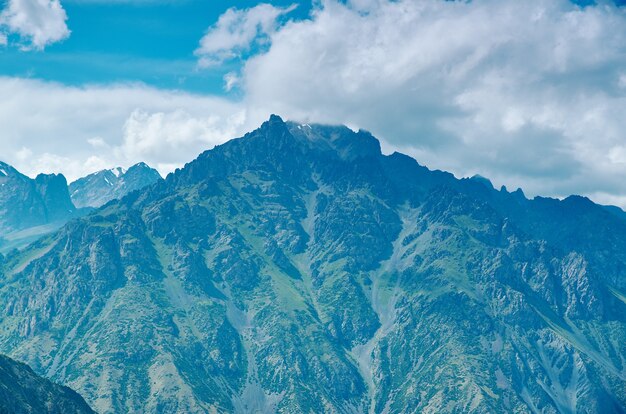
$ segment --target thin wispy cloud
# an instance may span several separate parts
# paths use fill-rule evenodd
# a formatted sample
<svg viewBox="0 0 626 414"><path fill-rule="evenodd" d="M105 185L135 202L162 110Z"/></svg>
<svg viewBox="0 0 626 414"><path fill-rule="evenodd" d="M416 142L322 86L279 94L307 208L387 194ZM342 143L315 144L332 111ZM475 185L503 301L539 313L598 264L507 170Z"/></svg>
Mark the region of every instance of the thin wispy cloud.
<svg viewBox="0 0 626 414"><path fill-rule="evenodd" d="M268 42L268 38L272 36L279 26L279 18L296 9L296 4L286 7L276 7L270 4L263 3L251 8L242 10L231 8L221 15L215 25L211 26L207 32L200 41L195 53L199 58L199 64L203 67L215 66L233 58L240 57L254 47L259 47Z"/></svg>

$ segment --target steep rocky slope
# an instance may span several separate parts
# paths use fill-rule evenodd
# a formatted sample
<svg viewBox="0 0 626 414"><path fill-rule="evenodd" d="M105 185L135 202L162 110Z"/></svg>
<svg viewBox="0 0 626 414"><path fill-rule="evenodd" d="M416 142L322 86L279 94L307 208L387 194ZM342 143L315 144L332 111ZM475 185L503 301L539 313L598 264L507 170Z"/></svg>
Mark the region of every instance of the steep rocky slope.
<svg viewBox="0 0 626 414"><path fill-rule="evenodd" d="M161 177L157 171L144 163L139 163L126 170L119 167L113 169L100 171L79 179L70 184L69 189L73 203L78 207L99 207L114 199L120 198L133 191L139 190L161 179Z"/></svg>
<svg viewBox="0 0 626 414"><path fill-rule="evenodd" d="M71 414L94 413L80 396L69 388L60 386L38 376L27 366L12 360L6 356L0 355L0 413L13 414L33 414L37 413L60 414Z"/></svg>
<svg viewBox="0 0 626 414"><path fill-rule="evenodd" d="M82 214L71 202L65 177L59 174L40 174L34 179L29 178L7 164L0 161L0 252L16 247L22 246L44 234L48 233L57 229L70 219Z"/></svg>
<svg viewBox="0 0 626 414"><path fill-rule="evenodd" d="M478 179L458 180L448 173L428 170L402 154L382 155L378 141L366 132L353 132L347 128L285 123L275 115L258 130L204 153L164 181L117 201L6 258L0 272L0 350L30 364L40 374L78 390L98 412L177 412L386 413L431 412L520 413L625 412L626 398L626 221L581 197L527 200L521 192L497 191Z"/></svg>
<svg viewBox="0 0 626 414"><path fill-rule="evenodd" d="M7 164L0 162L0 229L3 233L51 223L56 221L68 219L76 210L70 199L64 175L50 174L40 174L34 179L25 176Z"/></svg>

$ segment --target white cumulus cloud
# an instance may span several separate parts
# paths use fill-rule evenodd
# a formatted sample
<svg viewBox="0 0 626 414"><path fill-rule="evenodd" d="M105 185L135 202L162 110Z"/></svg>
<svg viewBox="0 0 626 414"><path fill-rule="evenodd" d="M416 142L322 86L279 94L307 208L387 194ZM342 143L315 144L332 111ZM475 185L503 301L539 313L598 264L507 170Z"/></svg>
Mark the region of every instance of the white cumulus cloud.
<svg viewBox="0 0 626 414"><path fill-rule="evenodd" d="M207 33L201 38L199 46L195 52L199 59L200 66L215 66L227 60L240 56L242 52L246 52L255 44L257 45L267 41L268 37L274 33L278 26L278 18L294 10L296 5L283 8L274 6L270 4L263 3L248 9L242 9L231 8L221 15L216 23L208 29Z"/></svg>
<svg viewBox="0 0 626 414"><path fill-rule="evenodd" d="M4 9L0 14L0 30L5 33L0 33L0 43L7 43L6 33L15 34L21 38L21 47L25 49L34 49L41 50L50 44L61 41L71 35L66 23L68 17L59 0L8 0Z"/></svg>
<svg viewBox="0 0 626 414"><path fill-rule="evenodd" d="M0 77L0 95L12 98L0 101L0 160L10 163L23 173L33 176L40 172L62 172L70 181L104 167L127 166L142 161L159 168L162 174L167 174L175 167L193 159L201 152L250 129L263 119L247 116L244 106L225 99L157 89L134 84L76 87L36 80Z"/></svg>
<svg viewBox="0 0 626 414"><path fill-rule="evenodd" d="M225 118L214 113L203 116L193 116L184 110L180 109L169 112L147 112L143 110L134 110L124 124L123 142L116 150L118 154L133 159L143 159L162 170L171 169L171 166L181 166L185 161L189 161L203 150L211 148L232 138L239 132L246 119L246 115L244 111L235 112Z"/></svg>

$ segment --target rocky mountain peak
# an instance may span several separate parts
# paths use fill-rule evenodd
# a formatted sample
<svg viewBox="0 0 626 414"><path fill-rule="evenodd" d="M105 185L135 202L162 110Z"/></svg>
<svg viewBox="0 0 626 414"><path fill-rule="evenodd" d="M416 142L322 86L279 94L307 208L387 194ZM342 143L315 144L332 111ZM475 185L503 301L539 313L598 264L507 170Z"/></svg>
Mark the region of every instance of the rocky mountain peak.
<svg viewBox="0 0 626 414"><path fill-rule="evenodd" d="M152 172L155 171L154 169L144 162L140 162L133 165L126 170L122 170L124 174L128 174L129 172L138 171L148 171Z"/></svg>
<svg viewBox="0 0 626 414"><path fill-rule="evenodd" d="M124 179L128 182L134 180L141 180L145 182L155 182L162 179L161 175L156 169L151 167L147 164L143 162L138 163L128 168L124 175Z"/></svg>
<svg viewBox="0 0 626 414"><path fill-rule="evenodd" d="M25 176L6 163L0 163L0 229L5 233L0 238L10 233L32 227L36 227L64 221L75 214L76 210L70 199L65 176L58 174L40 174L34 179Z"/></svg>
<svg viewBox="0 0 626 414"><path fill-rule="evenodd" d="M0 177L5 177L9 175L12 169L9 165L1 161L0 162Z"/></svg>
<svg viewBox="0 0 626 414"><path fill-rule="evenodd" d="M25 176L17 171L15 168L8 164L4 162L0 161L0 179L6 178L10 177L15 178L27 179L28 177Z"/></svg>
<svg viewBox="0 0 626 414"><path fill-rule="evenodd" d="M114 199L120 198L129 193L140 189L161 179L160 175L156 170L142 162L132 166L127 170L120 167L99 171L77 180L70 184L69 189L72 200L77 207L99 207Z"/></svg>
<svg viewBox="0 0 626 414"><path fill-rule="evenodd" d="M490 189L494 189L494 187L491 181L487 178L481 175L477 174L476 174L469 178L470 179L485 186L486 188Z"/></svg>
<svg viewBox="0 0 626 414"><path fill-rule="evenodd" d="M288 126L290 133L310 147L318 150L335 152L342 160L350 161L359 158L377 157L382 155L380 142L367 131L363 130L354 131L345 126L331 126L316 124L302 124L289 121Z"/></svg>
<svg viewBox="0 0 626 414"><path fill-rule="evenodd" d="M35 179L35 186L43 201L47 207L48 217L50 221L60 220L66 217L75 211L75 207L72 202L70 197L66 178L61 174L39 174Z"/></svg>

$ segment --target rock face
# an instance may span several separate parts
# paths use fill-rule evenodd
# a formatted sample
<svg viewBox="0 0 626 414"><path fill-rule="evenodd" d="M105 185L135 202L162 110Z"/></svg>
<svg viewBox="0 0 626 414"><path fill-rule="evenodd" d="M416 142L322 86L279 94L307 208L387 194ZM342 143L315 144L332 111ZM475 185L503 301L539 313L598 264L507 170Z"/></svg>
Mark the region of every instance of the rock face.
<svg viewBox="0 0 626 414"><path fill-rule="evenodd" d="M0 272L0 351L30 364L36 372L78 390L98 412L375 413L440 412L505 413L605 413L626 411L626 221L584 198L526 200L521 192L497 191L480 179L457 180L450 174L426 169L402 154L382 155L378 141L365 131L353 132L347 128L286 123L275 115L254 132L208 151L164 180L115 202L6 258Z"/></svg>
<svg viewBox="0 0 626 414"><path fill-rule="evenodd" d="M72 203L69 195L65 176L58 174L40 174L34 180L22 174L7 164L0 162L0 232L5 233L48 224L59 221L65 221L75 213L76 209Z"/></svg>
<svg viewBox="0 0 626 414"><path fill-rule="evenodd" d="M40 174L34 179L29 178L7 164L0 162L0 253L4 253L15 248L20 248L41 237L58 229L70 219L82 216L88 213L91 209L76 209L72 203L65 178L62 174Z"/></svg>
<svg viewBox="0 0 626 414"><path fill-rule="evenodd" d="M34 179L27 177L5 163L0 162L0 253L22 247L44 235L56 230L72 218L84 215L86 211L75 208L71 201L65 177L59 174L40 174Z"/></svg>
<svg viewBox="0 0 626 414"><path fill-rule="evenodd" d="M58 414L72 414L93 413L93 411L77 393L66 387L60 386L38 376L26 365L12 360L6 356L0 355L0 413L23 414L39 413Z"/></svg>
<svg viewBox="0 0 626 414"><path fill-rule="evenodd" d="M69 189L73 203L78 207L99 207L114 199L120 198L133 191L141 189L161 179L161 177L157 171L144 163L139 163L126 170L119 167L109 170L103 170L89 175L80 179L70 184Z"/></svg>

